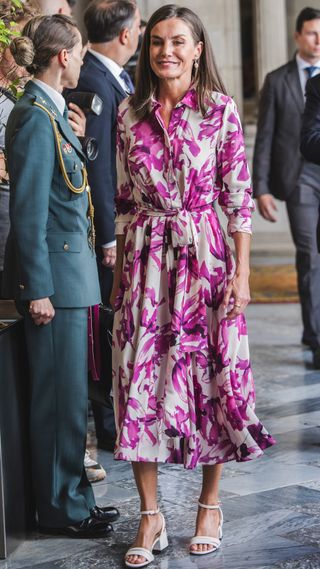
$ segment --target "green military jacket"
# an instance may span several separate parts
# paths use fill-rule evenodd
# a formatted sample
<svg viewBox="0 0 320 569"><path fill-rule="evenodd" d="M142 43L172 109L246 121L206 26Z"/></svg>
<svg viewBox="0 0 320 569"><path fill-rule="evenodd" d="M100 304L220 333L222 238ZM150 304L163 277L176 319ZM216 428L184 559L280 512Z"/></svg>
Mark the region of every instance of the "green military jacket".
<svg viewBox="0 0 320 569"><path fill-rule="evenodd" d="M6 129L6 151L10 184L10 214L11 228L6 251L4 271L4 293L6 297L24 301L34 299L49 297L55 307L83 307L93 305L100 301L100 295L95 254L89 244L88 194L85 190L82 194L73 193L66 184L59 163L53 128L47 112L35 104L46 108L53 116L59 132L59 142L67 175L74 186L80 187L83 179L82 169L84 158L80 143L67 121L60 113L52 100L38 85L29 80L26 86L24 94L16 104L9 117Z"/></svg>

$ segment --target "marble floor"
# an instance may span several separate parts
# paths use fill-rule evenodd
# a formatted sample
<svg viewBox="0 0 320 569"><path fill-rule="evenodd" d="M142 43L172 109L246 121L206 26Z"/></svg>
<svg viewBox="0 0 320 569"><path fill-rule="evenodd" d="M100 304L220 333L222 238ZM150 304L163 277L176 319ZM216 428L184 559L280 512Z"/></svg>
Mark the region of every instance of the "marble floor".
<svg viewBox="0 0 320 569"><path fill-rule="evenodd" d="M162 510L167 520L170 547L157 556L150 568L169 569L320 569L320 373L312 369L310 352L300 345L300 313L298 304L281 305L251 305L247 311L257 395L257 413L278 441L277 445L268 450L263 458L243 464L230 463L225 467L221 488L221 496L225 518L224 537L221 548L216 554L202 557L189 556L187 552L188 539L193 533L197 499L202 471L185 471L177 466L160 466L159 497ZM8 560L0 562L0 569L110 569L123 567L123 556L135 533L139 504L129 465L113 461L111 453L100 451L95 455L108 471L107 481L95 485L96 501L101 505L115 504L121 509L121 518L114 526L115 531L108 539L87 541L44 537L34 534L13 553Z"/></svg>

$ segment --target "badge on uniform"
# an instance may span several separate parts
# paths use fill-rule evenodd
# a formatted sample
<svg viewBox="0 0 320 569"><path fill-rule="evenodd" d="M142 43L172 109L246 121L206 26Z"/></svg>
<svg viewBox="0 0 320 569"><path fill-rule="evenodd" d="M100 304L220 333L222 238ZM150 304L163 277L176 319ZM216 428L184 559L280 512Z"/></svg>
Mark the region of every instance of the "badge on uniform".
<svg viewBox="0 0 320 569"><path fill-rule="evenodd" d="M72 152L72 145L69 143L64 143L62 146L63 151L67 154L71 154Z"/></svg>

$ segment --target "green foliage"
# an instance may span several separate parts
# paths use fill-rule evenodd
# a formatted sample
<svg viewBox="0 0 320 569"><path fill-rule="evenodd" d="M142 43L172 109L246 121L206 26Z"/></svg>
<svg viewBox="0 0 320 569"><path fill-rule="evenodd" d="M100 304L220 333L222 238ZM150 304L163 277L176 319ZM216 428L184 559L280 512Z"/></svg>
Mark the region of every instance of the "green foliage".
<svg viewBox="0 0 320 569"><path fill-rule="evenodd" d="M18 7L21 10L22 6L21 0L11 0L11 6L6 10L4 14L1 13L0 26L0 53L4 49L9 45L12 38L18 36L19 32L15 23L13 20L15 11ZM6 24L6 21L9 21L9 25Z"/></svg>

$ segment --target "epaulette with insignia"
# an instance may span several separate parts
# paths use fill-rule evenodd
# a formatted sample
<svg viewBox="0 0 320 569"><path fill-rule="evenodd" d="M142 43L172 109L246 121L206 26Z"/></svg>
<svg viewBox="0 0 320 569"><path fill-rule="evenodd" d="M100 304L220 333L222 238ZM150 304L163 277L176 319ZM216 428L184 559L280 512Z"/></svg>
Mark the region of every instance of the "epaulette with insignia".
<svg viewBox="0 0 320 569"><path fill-rule="evenodd" d="M53 118L57 118L57 114L53 107L50 105L48 103L42 96L40 96L38 97L41 102L42 106L43 106L47 109L45 110L50 110L51 114L55 117ZM33 104L37 104L37 100L36 102L35 100Z"/></svg>

